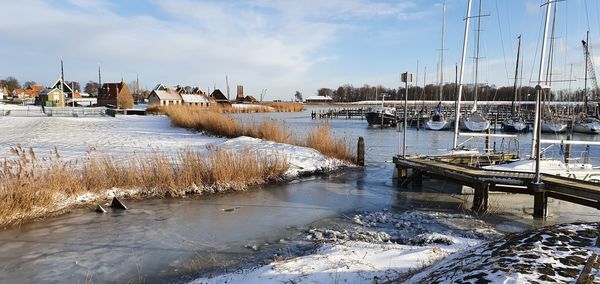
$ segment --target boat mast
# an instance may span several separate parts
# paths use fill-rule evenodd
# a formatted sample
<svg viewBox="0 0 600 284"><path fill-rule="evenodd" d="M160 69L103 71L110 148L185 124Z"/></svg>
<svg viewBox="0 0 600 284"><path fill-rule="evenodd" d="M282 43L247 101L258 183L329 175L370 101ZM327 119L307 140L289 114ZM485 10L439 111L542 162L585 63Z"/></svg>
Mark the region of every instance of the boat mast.
<svg viewBox="0 0 600 284"><path fill-rule="evenodd" d="M480 41L481 21L482 13L481 15L482 9L482 0L479 0L478 14L477 19L477 23L476 44L475 67L474 90L474 104L472 109L472 113L477 111L478 91L478 76L480 48Z"/></svg>
<svg viewBox="0 0 600 284"><path fill-rule="evenodd" d="M546 50L546 45L551 9L552 3L550 0L546 0L546 12L544 28L541 51L539 68L538 77L538 83L536 87L536 107L533 139L531 157L535 157L535 179L534 183L539 184L541 183L540 176L540 166L541 152L540 147L541 141L541 120L540 111L541 113L542 80L544 68L544 61Z"/></svg>
<svg viewBox="0 0 600 284"><path fill-rule="evenodd" d="M444 47L445 22L445 15L446 11L445 4L445 0L443 3L442 28L441 33L441 39L440 60L440 65L439 69L440 73L439 92L439 101L441 102L443 99L443 82L444 78L443 76L444 56Z"/></svg>
<svg viewBox="0 0 600 284"><path fill-rule="evenodd" d="M511 116L515 117L516 109L516 104L518 93L518 81L519 61L520 57L521 39L521 35L519 35L518 38L518 42L517 55L515 71L514 86L514 98L512 103L512 107Z"/></svg>
<svg viewBox="0 0 600 284"><path fill-rule="evenodd" d="M588 67L589 58L589 54L588 47L584 46L585 55L585 59L584 86L584 113L587 114L588 110L588 94L587 87L588 75L588 71L589 65ZM586 34L586 44L589 44L589 29Z"/></svg>
<svg viewBox="0 0 600 284"><path fill-rule="evenodd" d="M463 87L464 68L466 57L467 47L468 41L469 23L470 21L472 0L468 0L467 11L465 21L465 27L463 41L463 45L461 61L460 70L458 90L457 98L456 99L457 101L455 109L455 124L453 145L453 149L456 149L458 145L459 128L460 112L460 108L461 98Z"/></svg>
<svg viewBox="0 0 600 284"><path fill-rule="evenodd" d="M552 79L554 52L555 37L556 25L556 21L557 5L554 5L553 10L552 28L551 32L549 49L548 54L548 63L546 71L546 76L545 83L548 87L552 85ZM552 117L552 113L549 104L547 107L546 102L550 100L550 92L546 92L542 98L541 104L542 102L541 116L544 117L546 110Z"/></svg>

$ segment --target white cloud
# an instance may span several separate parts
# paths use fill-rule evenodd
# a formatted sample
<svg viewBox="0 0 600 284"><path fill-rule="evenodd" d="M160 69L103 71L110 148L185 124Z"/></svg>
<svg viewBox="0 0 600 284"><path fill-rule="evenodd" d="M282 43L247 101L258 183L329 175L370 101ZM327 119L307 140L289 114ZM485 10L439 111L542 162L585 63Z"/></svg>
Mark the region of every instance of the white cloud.
<svg viewBox="0 0 600 284"><path fill-rule="evenodd" d="M0 76L16 75L21 81L32 80L48 84L58 76L58 57L64 56L67 79L84 82L96 79L98 62L103 66L103 81L132 80L138 72L144 86L151 87L160 82L168 84L185 84L225 88L224 77L228 73L231 85L244 84L249 93L254 94L267 87L273 96L287 97L297 89L309 94L323 85L323 78L313 78L311 74L317 64L338 60L339 55L321 52L335 41L341 31L360 28L360 21L355 20L385 17L407 19L417 5L407 0L400 3L359 0L284 1L257 0L246 2L229 1L201 2L186 0L154 1L150 3L154 10L131 13L121 10L122 3L96 0L68 0L68 8L49 1L31 0L26 5L15 1L3 3L3 15L0 19L0 34L4 35L0 53L5 59Z"/></svg>

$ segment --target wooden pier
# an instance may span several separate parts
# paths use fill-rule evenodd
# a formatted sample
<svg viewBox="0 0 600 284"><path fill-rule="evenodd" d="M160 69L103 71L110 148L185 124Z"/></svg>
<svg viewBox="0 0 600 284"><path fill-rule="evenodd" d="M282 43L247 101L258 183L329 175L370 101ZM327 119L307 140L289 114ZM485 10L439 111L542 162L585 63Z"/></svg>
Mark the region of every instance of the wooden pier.
<svg viewBox="0 0 600 284"><path fill-rule="evenodd" d="M311 112L311 119L364 119L364 115L368 112L381 106L357 106L355 107L333 108L320 110ZM435 105L429 103L421 106L418 102L411 101L407 109L407 118L408 126L420 129L425 128L426 121L435 113ZM512 116L512 108L509 101L504 103L491 105L482 104L479 108L485 116L491 123L492 132L500 129L500 124L505 120ZM577 109L572 105L565 103L556 103L552 105L555 114L567 118L571 118L578 113ZM535 112L532 104L524 103L521 106L521 115L528 124L532 125ZM404 121L404 110L403 106L393 103L386 102L386 107L396 107L396 121ZM454 111L454 106L446 102L439 110L448 118L453 117ZM462 104L460 112L463 116L471 112L472 105L468 104ZM571 120L566 122L570 124Z"/></svg>
<svg viewBox="0 0 600 284"><path fill-rule="evenodd" d="M534 196L534 209L533 216L537 218L545 217L547 213L547 201L549 197L599 209L600 209L600 183L585 181L552 175L541 175L542 184L534 184L534 173L489 170L437 160L425 157L405 157L397 156L393 158L398 176L404 186L411 182L420 183L423 175L431 176L452 181L475 189L473 200L472 210L478 213L486 213L488 206L488 196L490 191L526 194Z"/></svg>

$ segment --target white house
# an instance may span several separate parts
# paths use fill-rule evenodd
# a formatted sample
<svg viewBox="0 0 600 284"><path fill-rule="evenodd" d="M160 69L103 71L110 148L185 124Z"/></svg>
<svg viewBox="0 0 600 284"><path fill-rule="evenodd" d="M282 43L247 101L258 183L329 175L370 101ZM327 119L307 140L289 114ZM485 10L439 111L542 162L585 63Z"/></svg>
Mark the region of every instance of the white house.
<svg viewBox="0 0 600 284"><path fill-rule="evenodd" d="M164 89L160 88L153 90L150 94L148 98L148 104L169 105L178 105L182 104L183 100L181 95L175 90L171 89Z"/></svg>
<svg viewBox="0 0 600 284"><path fill-rule="evenodd" d="M183 104L189 105L202 106L209 106L215 103L215 101L207 96L206 94L181 94L182 100L183 100Z"/></svg>

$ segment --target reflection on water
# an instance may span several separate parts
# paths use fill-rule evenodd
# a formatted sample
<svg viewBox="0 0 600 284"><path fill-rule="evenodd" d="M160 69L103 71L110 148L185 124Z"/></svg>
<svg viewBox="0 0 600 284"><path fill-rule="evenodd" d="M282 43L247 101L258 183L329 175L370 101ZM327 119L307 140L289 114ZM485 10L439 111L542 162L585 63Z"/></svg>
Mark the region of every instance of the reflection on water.
<svg viewBox="0 0 600 284"><path fill-rule="evenodd" d="M272 259L274 254L290 249L285 240L294 239L304 228L334 219L343 214L351 214L356 210L378 210L391 207L399 211L414 209L461 212L470 207L471 195L461 195L462 187L439 180L424 180L422 185L401 188L391 179L393 166L387 162L398 150L398 133L391 129L372 129L367 127L366 121L341 119L330 121L337 134L353 142L360 136L364 136L367 146L367 169L350 169L330 175L287 184L272 185L241 193L206 196L184 199L159 199L126 202L131 210L96 214L89 208L75 210L71 213L0 232L0 283L62 282L71 283L91 279L95 282L160 281L183 280L193 276L192 272L222 272L226 268ZM535 220L531 217L533 201L531 196L505 194L490 194L491 213L484 218L502 231L511 232L552 223L579 221L597 221L599 216L597 210L553 199L549 205L550 217L546 220ZM409 152L432 153L450 147L453 133L409 130ZM309 112L268 114L284 121L300 136L305 135L307 129L320 122L310 120ZM521 145L524 152L528 151L530 135L521 135ZM598 151L593 149L592 158L596 163L600 162ZM249 115L254 119L262 119L266 114ZM583 138L598 140L597 135Z"/></svg>

